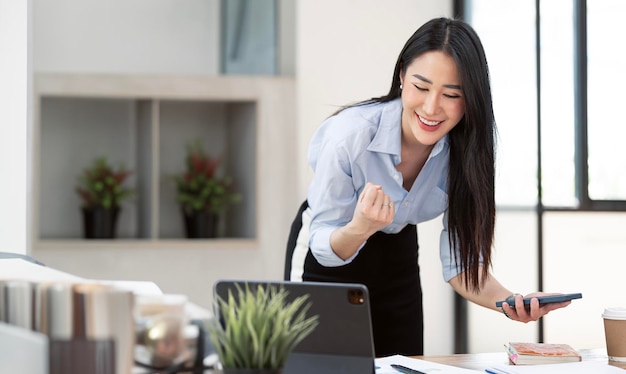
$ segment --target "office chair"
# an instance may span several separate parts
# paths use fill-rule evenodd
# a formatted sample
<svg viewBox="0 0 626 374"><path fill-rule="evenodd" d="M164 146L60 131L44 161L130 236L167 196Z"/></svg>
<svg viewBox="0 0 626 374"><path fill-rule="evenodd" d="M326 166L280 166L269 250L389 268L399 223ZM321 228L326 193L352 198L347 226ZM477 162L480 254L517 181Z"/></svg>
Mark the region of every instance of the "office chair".
<svg viewBox="0 0 626 374"><path fill-rule="evenodd" d="M285 260L284 271L284 280L289 281L292 268L292 259L294 251L296 247L297 239L301 229L302 225L302 214L308 207L308 202L305 200L299 208L297 213L291 226L290 232L287 243Z"/></svg>

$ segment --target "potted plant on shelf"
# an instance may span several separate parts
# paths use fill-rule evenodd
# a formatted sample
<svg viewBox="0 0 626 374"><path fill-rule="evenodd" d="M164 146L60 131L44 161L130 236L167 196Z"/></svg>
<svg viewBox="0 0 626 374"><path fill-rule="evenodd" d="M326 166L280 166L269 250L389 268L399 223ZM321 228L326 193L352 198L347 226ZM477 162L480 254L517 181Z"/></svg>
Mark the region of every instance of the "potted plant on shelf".
<svg viewBox="0 0 626 374"><path fill-rule="evenodd" d="M287 300L288 293L284 288L271 285L264 286L260 284L254 290L246 283L244 288L238 286L236 292L229 291L227 299L217 298L216 304L216 318L211 319L208 328L211 339L216 349L224 374L261 374L280 374L290 354L296 346L316 328L319 322L317 315L306 316L311 303L306 304L309 295L300 296L291 301Z"/></svg>
<svg viewBox="0 0 626 374"><path fill-rule="evenodd" d="M198 141L187 146L187 153L185 161L186 169L182 174L175 177L177 188L177 200L181 207L187 238L212 238L217 236L217 225L221 214L234 204L241 200L241 195L234 190L231 177L225 176L218 176L222 160L210 157L204 150L201 143Z"/></svg>
<svg viewBox="0 0 626 374"><path fill-rule="evenodd" d="M90 167L86 168L79 177L79 183L76 189L82 201L82 206L84 237L88 239L110 239L116 237L116 225L122 202L133 194L135 190L122 186L132 172L121 165L116 169L109 164L106 157L102 156L95 159Z"/></svg>

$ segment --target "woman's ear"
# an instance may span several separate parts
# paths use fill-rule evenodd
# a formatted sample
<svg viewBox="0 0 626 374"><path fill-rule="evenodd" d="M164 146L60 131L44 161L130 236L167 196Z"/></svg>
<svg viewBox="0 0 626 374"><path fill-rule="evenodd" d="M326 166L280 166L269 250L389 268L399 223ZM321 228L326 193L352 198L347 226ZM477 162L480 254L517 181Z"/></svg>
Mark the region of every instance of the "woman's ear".
<svg viewBox="0 0 626 374"><path fill-rule="evenodd" d="M403 85L404 77L405 73L404 68L401 67L399 70L399 76L398 76L400 83L400 89L402 89Z"/></svg>

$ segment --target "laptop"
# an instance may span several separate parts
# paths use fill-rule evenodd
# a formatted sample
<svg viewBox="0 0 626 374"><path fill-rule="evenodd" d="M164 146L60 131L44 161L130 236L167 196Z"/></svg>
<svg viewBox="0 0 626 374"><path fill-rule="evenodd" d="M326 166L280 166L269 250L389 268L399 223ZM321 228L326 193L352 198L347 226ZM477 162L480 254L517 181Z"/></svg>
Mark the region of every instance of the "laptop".
<svg viewBox="0 0 626 374"><path fill-rule="evenodd" d="M288 299L290 300L308 293L311 306L306 316L319 315L319 323L315 330L296 346L287 360L283 374L375 374L374 357L375 359L370 310L369 294L365 285L353 283L298 282L280 281L218 280L214 285L214 295L226 299L230 289L235 296L237 292L236 284L245 289L245 283L254 288L260 284L265 287L269 285L283 287L289 292Z"/></svg>

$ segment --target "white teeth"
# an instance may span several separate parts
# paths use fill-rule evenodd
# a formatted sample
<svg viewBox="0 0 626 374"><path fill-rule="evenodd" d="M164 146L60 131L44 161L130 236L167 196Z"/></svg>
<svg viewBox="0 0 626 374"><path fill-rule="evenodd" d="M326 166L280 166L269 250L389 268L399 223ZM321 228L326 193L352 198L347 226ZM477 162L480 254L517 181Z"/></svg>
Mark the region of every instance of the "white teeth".
<svg viewBox="0 0 626 374"><path fill-rule="evenodd" d="M418 115L419 119L425 124L429 126L435 126L441 123L443 121L431 121L427 120L422 117Z"/></svg>

